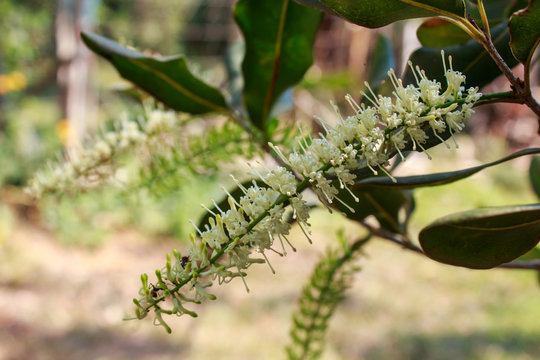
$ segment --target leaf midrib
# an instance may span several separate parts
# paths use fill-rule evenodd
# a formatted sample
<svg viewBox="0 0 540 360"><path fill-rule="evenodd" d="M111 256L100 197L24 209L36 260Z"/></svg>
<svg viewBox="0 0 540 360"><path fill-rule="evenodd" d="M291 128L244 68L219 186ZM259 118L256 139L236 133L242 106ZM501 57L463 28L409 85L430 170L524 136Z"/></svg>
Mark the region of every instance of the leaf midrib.
<svg viewBox="0 0 540 360"><path fill-rule="evenodd" d="M145 64L143 61L135 59L120 57L120 59L127 61L153 74L158 77L177 90L185 96L194 101L204 106L217 112L224 113L229 110L225 108L207 100L196 95L162 72Z"/></svg>

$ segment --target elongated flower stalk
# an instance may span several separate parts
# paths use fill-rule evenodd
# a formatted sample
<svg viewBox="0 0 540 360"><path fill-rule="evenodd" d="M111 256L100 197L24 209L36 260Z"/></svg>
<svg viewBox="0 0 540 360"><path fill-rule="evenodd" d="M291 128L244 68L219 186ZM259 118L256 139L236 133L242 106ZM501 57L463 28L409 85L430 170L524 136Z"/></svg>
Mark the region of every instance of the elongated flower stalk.
<svg viewBox="0 0 540 360"><path fill-rule="evenodd" d="M288 247L295 250L287 238L291 227L285 216L286 207L290 206L297 222L309 241L309 209L300 192L310 186L324 205L328 206L335 201L343 202L338 198L336 184L352 193L349 189L357 177L354 172L361 168L369 168L375 175L379 170L391 176L384 168L390 157L404 149L409 140L413 145L413 150L425 150L422 145L427 139L426 129L431 128L437 137L448 128L452 135L462 130L465 121L473 112L472 107L481 95L476 88L471 88L464 94L465 75L452 69L450 60L450 69L444 69L448 85L443 93L440 83L428 79L422 70L413 68L417 84L404 86L391 69L389 76L394 87L393 98L375 95L367 85L368 93L362 94L372 102L370 106L358 105L349 94L346 98L355 114L344 118L334 104L339 123L334 127L319 119L326 132L318 138L305 137L298 139L296 148L286 156L277 146L269 145L289 168L279 167L256 174L267 186L259 186L255 181L248 189L235 180L244 195L237 200L228 193L229 209L222 209L214 202L215 211L208 209L212 216L204 229L197 228L190 238L190 245L184 255L174 249L172 256L168 254L165 267L156 271L157 284L149 284L147 275L143 273L139 299L134 299L137 318L143 319L152 308L156 313L155 321L170 332L170 328L163 319L162 313L196 316L195 312L186 308L189 303L199 304L205 299L216 299L207 289L215 282L226 283L237 277L241 278L249 292L245 279L247 267L255 263L267 263L274 272L264 252L269 250L285 255ZM303 180L298 181L294 172ZM277 239L279 246L274 248Z"/></svg>
<svg viewBox="0 0 540 360"><path fill-rule="evenodd" d="M175 112L152 108L145 106L145 116L131 121L125 113L119 122L115 124L115 129L104 133L87 148L68 152L66 161L62 161L57 164L50 163L42 170L36 173L29 183L28 192L35 197L39 198L48 193L62 193L68 191L80 191L95 187L114 178L117 169L114 163L115 156L123 152L137 148L144 148L150 153L154 153L167 146L172 148L175 144L167 144L163 141L164 137L174 134L179 124L178 118Z"/></svg>

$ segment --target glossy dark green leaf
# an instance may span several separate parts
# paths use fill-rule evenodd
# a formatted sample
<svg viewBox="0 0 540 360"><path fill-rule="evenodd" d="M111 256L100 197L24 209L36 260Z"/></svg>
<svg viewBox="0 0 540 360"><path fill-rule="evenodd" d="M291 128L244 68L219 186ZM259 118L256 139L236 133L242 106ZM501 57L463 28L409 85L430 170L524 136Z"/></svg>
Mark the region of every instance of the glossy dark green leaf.
<svg viewBox="0 0 540 360"><path fill-rule="evenodd" d="M352 220L359 221L364 220L367 216L371 215L375 216L381 226L390 231L398 233L406 233L406 228L407 218L400 219L400 214L403 208L406 214L410 214L414 206L414 200L410 191L406 191L389 189L382 189L374 187L364 187L352 190L355 195L359 200L357 203L347 190L340 190L338 197L348 205L346 206L335 200L333 206L341 211L348 218ZM353 213L348 207L354 209Z"/></svg>
<svg viewBox="0 0 540 360"><path fill-rule="evenodd" d="M471 39L469 35L457 26L443 19L437 18L431 18L424 21L417 31L416 35L422 46L429 47L445 47L464 44Z"/></svg>
<svg viewBox="0 0 540 360"><path fill-rule="evenodd" d="M294 1L298 3L306 6L311 7L324 12L335 15L340 15L334 12L334 11L319 0L296 0Z"/></svg>
<svg viewBox="0 0 540 360"><path fill-rule="evenodd" d="M507 10L506 14L505 14L507 18L509 17L515 12L522 9L526 8L528 5L528 0L513 0L510 4L508 9Z"/></svg>
<svg viewBox="0 0 540 360"><path fill-rule="evenodd" d="M299 82L313 61L312 50L317 30L322 16L321 12L299 5L289 0L262 1L258 0L239 0L234 11L235 18L244 36L246 44L246 52L242 67L244 79L244 102L252 123L259 128L266 132L266 126L273 106L285 90Z"/></svg>
<svg viewBox="0 0 540 360"><path fill-rule="evenodd" d="M379 33L374 50L371 53L369 61L369 66L366 78L366 80L372 87L376 93L379 85L384 81L388 79L388 75L387 74L390 69L395 67L395 57L391 41L383 35Z"/></svg>
<svg viewBox="0 0 540 360"><path fill-rule="evenodd" d="M471 39L461 28L441 18L433 18L425 21L417 30L417 36L422 45L428 47L444 47L464 44ZM509 4L508 0L490 0L484 2L484 6L490 26L493 27L508 19ZM465 1L467 12L467 16L473 19L479 26L483 27L482 20L477 5L469 1Z"/></svg>
<svg viewBox="0 0 540 360"><path fill-rule="evenodd" d="M420 187L436 186L448 184L465 178L477 173L486 168L497 165L510 160L523 156L535 154L540 154L540 148L533 148L520 151L495 161L485 164L461 170L447 172L401 177L396 177L396 183L394 183L390 177L371 177L360 180L352 188L359 189L365 186L374 187L390 187L396 189L408 189ZM536 164L537 167L535 171L538 186L540 191L540 160L538 160ZM540 159L535 157L534 159Z"/></svg>
<svg viewBox="0 0 540 360"><path fill-rule="evenodd" d="M540 156L536 156L532 158L531 163L529 169L529 177L531 185L534 191L539 198L540 198Z"/></svg>
<svg viewBox="0 0 540 360"><path fill-rule="evenodd" d="M423 17L434 16L438 14L451 13L463 16L465 15L465 5L463 0L420 0L412 1L390 0L313 0L295 0L298 2L339 16L355 24L371 28L375 28L387 25L395 21Z"/></svg>
<svg viewBox="0 0 540 360"><path fill-rule="evenodd" d="M474 40L471 40L463 45L444 47L422 47L413 52L409 60L416 66L417 65L426 72L428 79L435 79L445 85L447 80L444 77L444 71L441 58L441 50L445 50L445 57L452 56L453 64L453 69L462 72L466 77L466 87L475 86L481 87L489 83L501 74L500 70L483 47ZM511 52L509 44L509 35L508 28L506 23L501 23L492 29L492 38L494 43L500 54L510 67L517 65L517 62ZM415 83L414 75L408 67L402 79L406 84Z"/></svg>
<svg viewBox="0 0 540 360"><path fill-rule="evenodd" d="M528 7L513 14L510 19L509 24L511 38L510 45L514 56L522 63L530 62L533 53L540 41L540 0L530 0Z"/></svg>
<svg viewBox="0 0 540 360"><path fill-rule="evenodd" d="M181 56L156 58L128 49L111 40L96 34L88 33L81 33L82 39L91 50L111 62L122 76L164 103L172 109L193 114L202 114L212 112L228 112L227 105L221 91L205 83L193 75L188 68L185 58Z"/></svg>
<svg viewBox="0 0 540 360"><path fill-rule="evenodd" d="M484 0L483 2L487 17L489 21L490 25L497 24L508 19L508 14L509 10L513 4L511 0ZM478 10L469 11L477 17Z"/></svg>
<svg viewBox="0 0 540 360"><path fill-rule="evenodd" d="M478 209L450 215L436 221L423 229L419 235L420 244L427 256L442 263L476 269L488 269L511 261L526 253L536 246L540 239L540 204Z"/></svg>
<svg viewBox="0 0 540 360"><path fill-rule="evenodd" d="M515 6L520 6L515 2L523 0L484 0L483 3L490 26L491 27L495 26L504 21L507 21L511 14L512 10ZM472 18L479 26L483 26L481 17L477 5L477 1L465 0L465 4L467 9L467 13L468 17Z"/></svg>

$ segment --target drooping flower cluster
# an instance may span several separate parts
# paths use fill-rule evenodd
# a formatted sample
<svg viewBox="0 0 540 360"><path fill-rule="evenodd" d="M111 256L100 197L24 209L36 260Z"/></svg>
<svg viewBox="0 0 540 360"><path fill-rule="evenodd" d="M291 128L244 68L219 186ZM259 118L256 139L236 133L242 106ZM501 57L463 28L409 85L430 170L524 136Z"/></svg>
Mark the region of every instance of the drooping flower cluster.
<svg viewBox="0 0 540 360"><path fill-rule="evenodd" d="M113 179L116 168L113 164L113 159L116 154L142 146L150 149L156 146L163 147L163 135L173 133L179 123L175 112L147 108L145 116L138 119L138 121L131 120L124 114L119 123L115 124L115 129L104 133L88 148L80 149L71 149L67 155L67 160L54 165L50 162L46 168L36 173L34 177L29 183L28 190L32 196L39 198L45 193L56 192L63 192L69 190L82 190L94 187L101 182Z"/></svg>
<svg viewBox="0 0 540 360"><path fill-rule="evenodd" d="M361 168L370 168L375 174L379 170L391 176L384 168L390 157L404 149L408 143L412 143L413 149L422 148L428 137L426 130L431 128L437 137L444 142L440 135L448 128L450 135L463 129L463 121L473 113L472 106L481 96L476 88L469 88L465 97L463 84L466 78L460 72L445 68L447 86L444 92L440 83L427 79L423 71L411 66L416 78L416 85L404 85L392 70L388 73L394 87L393 98L375 95L368 86L370 94L363 94L371 102L370 106L357 104L350 96L345 97L354 111L353 115L344 118L334 104L339 121L334 127L319 119L326 132L314 140L309 135L298 139L296 148L286 156L277 146L269 144L288 168L278 167L261 174L255 170L255 175L267 185L261 187L255 180L249 188L234 179L243 194L238 200L227 192L229 207L223 210L214 202L213 210L207 209L213 215L203 230L196 227L197 234L191 236L191 242L185 256L173 250L173 260L168 254L166 268L156 271L157 285L148 284L148 276L143 274L139 300L134 298L137 318L144 318L151 308L156 312L156 320L170 331L160 314L197 315L183 306L188 302L199 303L206 298L215 299L207 290L215 280L219 283L228 282L237 277L244 279L245 271L251 264L267 262L272 270L265 253L268 249L286 255L286 244L294 250L287 237L292 226L286 219L286 207L290 205L294 217L309 240L309 209L300 192L310 186L324 204L328 206L334 201L340 201L338 187L349 191L356 198L349 188L357 178L355 171ZM164 310L161 302L169 298L172 304L171 310ZM274 249L275 240L279 240L280 248Z"/></svg>

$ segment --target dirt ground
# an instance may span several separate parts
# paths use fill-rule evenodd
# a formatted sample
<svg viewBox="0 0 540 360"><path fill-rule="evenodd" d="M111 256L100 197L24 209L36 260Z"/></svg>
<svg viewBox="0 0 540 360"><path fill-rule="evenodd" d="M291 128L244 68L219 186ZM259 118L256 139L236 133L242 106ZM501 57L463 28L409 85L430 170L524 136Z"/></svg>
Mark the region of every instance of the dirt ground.
<svg viewBox="0 0 540 360"><path fill-rule="evenodd" d="M290 319L300 291L319 255L334 239L335 224L327 226L328 214L322 212L314 215L315 244L310 246L299 233L290 237L298 239L298 252L283 258L274 255L271 260L278 273L273 276L266 266L252 267L247 278L251 292L247 294L240 280L214 289L218 299L198 307L199 318L171 318L172 336L152 324L152 319L123 321L133 311L132 300L139 286L139 274L162 267L166 252L181 245L170 239L150 239L130 230L120 230L95 249L64 246L54 239L48 231L32 222L19 219L1 246L0 261L0 360L95 359L285 359L284 347L288 342ZM539 317L540 293L534 274L499 270L491 272L473 271L435 264L379 240L368 245L355 282L331 322L324 359L536 359L540 353L540 333ZM360 229L353 227L345 230L352 237Z"/></svg>

